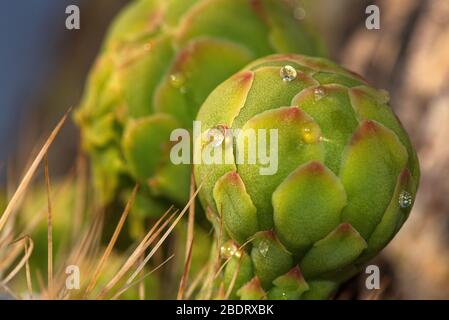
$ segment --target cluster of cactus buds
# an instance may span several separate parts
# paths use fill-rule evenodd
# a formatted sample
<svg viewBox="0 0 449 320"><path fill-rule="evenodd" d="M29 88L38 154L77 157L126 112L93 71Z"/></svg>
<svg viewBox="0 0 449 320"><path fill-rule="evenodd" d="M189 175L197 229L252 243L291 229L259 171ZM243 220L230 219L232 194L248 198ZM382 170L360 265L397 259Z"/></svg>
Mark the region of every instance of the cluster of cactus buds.
<svg viewBox="0 0 449 320"><path fill-rule="evenodd" d="M226 297L248 299L320 299L330 297L340 284L358 272L363 264L378 253L395 235L407 218L413 204L419 180L418 159L406 133L390 108L388 93L370 87L363 78L323 58L321 42L295 14L295 0L136 0L127 7L114 22L91 74L76 119L81 129L83 147L91 157L95 190L103 203L108 203L118 197L127 195L137 182L141 187L133 207L133 217L160 216L170 204L184 205L188 202L192 169L190 165L173 163L169 156L173 146L171 135L178 127L191 130L194 119L201 123L200 147L215 154L214 161L195 164L193 169L202 205L215 230L214 239L221 249L216 253L226 262L220 274L217 290L226 289ZM257 141L251 141L251 135L228 139L228 132L244 132L251 129ZM265 136L262 143L261 132L265 130L276 134ZM266 159L276 162L268 171ZM222 133L221 139L215 139L213 131ZM139 221L134 219L134 228L139 230Z"/></svg>
<svg viewBox="0 0 449 320"><path fill-rule="evenodd" d="M135 207L146 215L159 216L169 204L184 205L188 202L191 168L187 165L176 165L170 162L169 155L171 146L170 133L177 128L190 128L200 106L215 87L254 59L277 52L293 52L307 54L319 54L323 51L317 38L313 37L305 25L294 17L291 1L265 0L138 0L131 3L114 22L88 81L85 95L75 118L81 129L83 147L91 157L96 192L103 203L108 203L122 193L130 192L136 181L142 186Z"/></svg>

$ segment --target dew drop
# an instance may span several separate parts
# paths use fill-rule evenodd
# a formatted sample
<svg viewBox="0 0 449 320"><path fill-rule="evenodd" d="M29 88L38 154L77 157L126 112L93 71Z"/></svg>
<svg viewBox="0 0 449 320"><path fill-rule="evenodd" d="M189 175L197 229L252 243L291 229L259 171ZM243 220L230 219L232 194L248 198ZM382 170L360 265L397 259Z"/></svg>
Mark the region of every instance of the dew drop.
<svg viewBox="0 0 449 320"><path fill-rule="evenodd" d="M314 123L313 122L309 122L309 123L304 124L302 128L302 137L303 141L307 144L317 143L317 142L321 141L320 131L318 126Z"/></svg>
<svg viewBox="0 0 449 320"><path fill-rule="evenodd" d="M215 147L219 147L222 143L224 141L224 137L220 132L215 129L212 129L211 131L210 129L207 135L208 141L212 141L211 144Z"/></svg>
<svg viewBox="0 0 449 320"><path fill-rule="evenodd" d="M227 134L228 136L227 126L223 125L218 125L215 127L210 129L207 133L207 141L211 143L214 147L219 147L223 142L224 141L228 139Z"/></svg>
<svg viewBox="0 0 449 320"><path fill-rule="evenodd" d="M280 70L280 75L281 79L285 82L290 82L296 79L297 77L297 72L295 68L289 65L284 65Z"/></svg>
<svg viewBox="0 0 449 320"><path fill-rule="evenodd" d="M399 196L399 206L404 209L407 208L408 208L412 205L413 199L412 195L409 192L405 191L401 191L400 195Z"/></svg>
<svg viewBox="0 0 449 320"><path fill-rule="evenodd" d="M179 73L174 73L176 74L171 74L169 78L170 82L171 85L175 88L180 89L184 88L185 80L186 80L183 74Z"/></svg>
<svg viewBox="0 0 449 320"><path fill-rule="evenodd" d="M318 87L314 89L314 97L315 101L318 101L326 96L326 92L324 88L320 87Z"/></svg>
<svg viewBox="0 0 449 320"><path fill-rule="evenodd" d="M259 244L259 249L258 247L260 254L264 257L266 257L267 254L269 249L269 245L268 241L264 240Z"/></svg>
<svg viewBox="0 0 449 320"><path fill-rule="evenodd" d="M240 256L240 252L238 247L235 242L231 241L229 241L227 242L221 246L220 251L222 258L227 259L232 258L230 257L236 256L238 259Z"/></svg>

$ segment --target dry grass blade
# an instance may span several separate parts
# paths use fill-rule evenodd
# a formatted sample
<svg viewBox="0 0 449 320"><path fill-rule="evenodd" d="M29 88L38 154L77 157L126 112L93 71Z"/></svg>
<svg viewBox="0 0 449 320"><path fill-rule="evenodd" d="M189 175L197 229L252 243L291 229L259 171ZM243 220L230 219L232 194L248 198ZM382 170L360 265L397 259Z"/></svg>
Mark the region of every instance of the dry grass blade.
<svg viewBox="0 0 449 320"><path fill-rule="evenodd" d="M101 233L104 216L103 211L96 208L92 222L83 232L80 236L75 246L73 246L65 260L65 264L62 264L62 268L58 271L58 278L55 282L55 286L59 289L54 291L60 296L64 296L67 289L65 283L67 276L65 272L65 266L72 265L85 266L85 262L91 261L86 258L88 254L92 249L91 247L97 245L97 243L95 240L95 234ZM87 269L82 273L87 275Z"/></svg>
<svg viewBox="0 0 449 320"><path fill-rule="evenodd" d="M223 220L221 216L220 217L220 224L218 236L217 241L217 246L216 250L217 254L218 252L214 267L216 271L216 275L212 278L215 279L221 269L220 267L221 255L220 253L222 244L221 242L223 239Z"/></svg>
<svg viewBox="0 0 449 320"><path fill-rule="evenodd" d="M18 296L7 286L1 283L0 282L0 287L3 288L4 291L8 294L14 299L16 300L20 300Z"/></svg>
<svg viewBox="0 0 449 320"><path fill-rule="evenodd" d="M141 281L139 284L138 290L139 300L145 300L145 281ZM143 261L143 256L141 256L140 259L141 260ZM143 272L142 271L142 276L144 276Z"/></svg>
<svg viewBox="0 0 449 320"><path fill-rule="evenodd" d="M72 234L72 243L75 243L76 238L79 234L81 229L84 213L86 211L86 207L87 181L87 166L85 157L81 154L78 158L76 166L76 174L77 178L76 185L76 199L75 204L73 225Z"/></svg>
<svg viewBox="0 0 449 320"><path fill-rule="evenodd" d="M217 293L214 298L214 300L224 300L225 298L225 294L226 294L224 286L224 284L225 283L221 282L217 291Z"/></svg>
<svg viewBox="0 0 449 320"><path fill-rule="evenodd" d="M90 252L95 251L95 249L99 244L99 240L101 235L104 218L104 213L102 209L96 209L93 215L93 220L80 236L77 244L73 246L69 253L66 256L65 263L61 264L59 270L55 274L56 276L54 280L54 289L55 297L59 298L64 297L67 290L66 283L67 274L65 273L67 265L76 265L81 267L88 265L91 260L88 256ZM87 268L81 271L82 274L87 274ZM40 290L44 292L44 289Z"/></svg>
<svg viewBox="0 0 449 320"><path fill-rule="evenodd" d="M17 164L10 159L9 158L6 176L6 190L5 194L7 201L10 201L17 187L16 183L16 178L14 173L15 171L15 165ZM14 210L10 216L2 231L0 233L0 248L3 246L8 245L13 239L17 237L14 230L14 222L15 222L13 218L17 211L18 210ZM23 195L17 199L17 203L22 203L24 197Z"/></svg>
<svg viewBox="0 0 449 320"><path fill-rule="evenodd" d="M186 299L190 299L190 298L195 290L203 279L205 274L209 267L207 264L206 264L195 277L187 291L185 297Z"/></svg>
<svg viewBox="0 0 449 320"><path fill-rule="evenodd" d="M131 208L133 204L137 193L139 189L138 185L136 185L133 190L130 198L122 214L114 232L102 257L97 267L96 268L85 292L85 297L91 292L95 285L101 272L115 245L119 235L128 216Z"/></svg>
<svg viewBox="0 0 449 320"><path fill-rule="evenodd" d="M33 289L31 275L29 261L27 258L25 266L26 274L27 290L28 288L29 299L33 299ZM25 241L24 247L25 245L25 254L28 255L28 254L31 255L27 242Z"/></svg>
<svg viewBox="0 0 449 320"><path fill-rule="evenodd" d="M189 247L183 273L180 283L178 292L177 297L178 300L183 300L184 298L184 293L187 282L188 276L190 269L191 257L192 255L193 239L192 239Z"/></svg>
<svg viewBox="0 0 449 320"><path fill-rule="evenodd" d="M39 290L40 292L44 292L45 290L45 284L42 273L40 269L37 269L36 272L36 276L38 284Z"/></svg>
<svg viewBox="0 0 449 320"><path fill-rule="evenodd" d="M44 167L45 178L45 182L46 188L48 205L47 218L47 247L48 251L47 252L48 256L47 273L48 288L49 298L52 298L53 294L53 239L52 216L52 210L51 191L51 187L49 171L48 158L48 154L45 154Z"/></svg>
<svg viewBox="0 0 449 320"><path fill-rule="evenodd" d="M185 258L187 262L188 251L189 253L189 247L191 247L191 243L193 243L194 233L195 208L195 203L193 200L192 204L189 209L188 225L187 229L187 233L186 250L185 249L186 254ZM195 182L193 173L192 172L191 179L190 194L190 198L192 198L195 192Z"/></svg>
<svg viewBox="0 0 449 320"><path fill-rule="evenodd" d="M209 300L212 295L214 278L215 273L216 269L216 265L215 258L216 260L215 256L210 262L208 265L207 273L204 281L202 286L200 290L200 294L199 299L205 300ZM218 259L219 258L219 254L217 258Z"/></svg>
<svg viewBox="0 0 449 320"><path fill-rule="evenodd" d="M1 282L1 286L6 286L8 282L12 280L23 267L26 264L32 253L34 248L34 243L30 237L29 236L25 236L18 239L12 243L10 244L15 244L24 241L28 241L29 243L29 248L25 250L25 254L23 257L16 266Z"/></svg>
<svg viewBox="0 0 449 320"><path fill-rule="evenodd" d="M78 262L83 260L87 254L94 242L95 235L99 235L104 221L104 212L103 208L95 209L93 222L89 227L84 233L84 235L80 238L79 242L71 254L69 260L69 264L79 264Z"/></svg>
<svg viewBox="0 0 449 320"><path fill-rule="evenodd" d="M148 247L171 221L177 213L179 211L176 211L165 221L164 220L168 214L173 208L172 205L164 214L155 224L150 230L134 251L126 261L120 270L116 274L108 283L102 290L96 298L99 299L103 298L107 293L110 290L115 286L118 282L129 270L138 260L143 254ZM164 223L159 227L163 220Z"/></svg>
<svg viewBox="0 0 449 320"><path fill-rule="evenodd" d="M127 281L127 284L131 283L133 280L139 273L154 254L160 247L176 226L182 218L187 210L191 205L195 198L201 188L202 185L200 185L191 198L185 207L181 212L177 218L165 233L155 246L146 257L144 261L139 266L135 272L131 275Z"/></svg>
<svg viewBox="0 0 449 320"><path fill-rule="evenodd" d="M190 270L193 246L194 236L194 231L195 209L195 202L193 201L189 209L189 213L187 229L187 233L186 250L184 271L181 279L177 297L178 300L182 300L184 297L185 287L186 287ZM191 178L190 198L192 198L195 192L195 185L194 176L192 173Z"/></svg>
<svg viewBox="0 0 449 320"><path fill-rule="evenodd" d="M32 219L26 221L26 223L23 229L23 230L19 233L23 235L27 234L31 234L42 220L46 218L47 213L48 209L48 202L45 206L38 210L36 214L33 215ZM69 176L63 185L61 185L54 189L53 194L53 198L56 199L59 197L64 195L64 192L67 192L67 188L72 182L72 178L73 177Z"/></svg>
<svg viewBox="0 0 449 320"><path fill-rule="evenodd" d="M116 300L116 299L130 288L135 285L142 282L144 279L153 273L158 270L164 265L171 260L174 256L174 254L173 254L152 270L131 283L126 285L115 294L111 299L112 300Z"/></svg>
<svg viewBox="0 0 449 320"><path fill-rule="evenodd" d="M47 153L49 148L58 134L66 120L71 110L71 107L64 115L54 129L36 157L27 171L24 177L20 183L16 191L9 202L7 206L0 219L0 233L8 220L9 216L13 213L19 203L22 196L25 192L39 165L44 157Z"/></svg>
<svg viewBox="0 0 449 320"><path fill-rule="evenodd" d="M29 234L32 234L39 223L46 217L48 208L46 204L45 207L40 210L30 219L26 221L26 225L22 231L18 233L19 237L22 237ZM15 261L17 257L21 252L21 248L17 246L13 249L8 251L6 255L1 258L0 263L0 270L8 269L11 264ZM0 244L0 250L3 245L7 245L14 240L15 235L12 232L13 230L7 234L4 229L4 237ZM55 199L65 191L65 186L61 186L54 193ZM68 184L72 181L70 178L66 180Z"/></svg>
<svg viewBox="0 0 449 320"><path fill-rule="evenodd" d="M15 184L16 179L15 176L15 167L16 163L10 158L8 160L8 164L6 168L6 193L7 199L11 200L17 187ZM30 153L33 154L33 153L34 152Z"/></svg>
<svg viewBox="0 0 449 320"><path fill-rule="evenodd" d="M8 234L0 243L1 256L0 265L0 271L8 269L14 262L21 251L21 247L15 247L15 248L11 250L7 250L8 245L14 240L13 235L14 234Z"/></svg>

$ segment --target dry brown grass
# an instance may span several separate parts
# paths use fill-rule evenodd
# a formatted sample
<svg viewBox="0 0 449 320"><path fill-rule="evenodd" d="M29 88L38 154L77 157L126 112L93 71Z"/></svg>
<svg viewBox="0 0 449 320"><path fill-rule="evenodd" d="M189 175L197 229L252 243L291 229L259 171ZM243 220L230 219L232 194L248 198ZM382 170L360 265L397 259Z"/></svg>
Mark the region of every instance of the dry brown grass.
<svg viewBox="0 0 449 320"><path fill-rule="evenodd" d="M86 195L89 190L85 160L80 156L74 176L78 176L76 183L75 205L72 211L63 213L71 215L71 244L62 254L62 259L54 260L54 241L55 221L53 200L65 195L58 189L53 195L47 156L50 148L71 112L68 110L56 126L33 160L6 207L0 219L0 287L15 299L78 299L82 298L109 299L118 299L130 289L137 286L138 297L145 299L145 279L166 265L175 255L170 255L161 262L147 271L149 260L162 248L165 241L186 213L189 212L184 271L179 285L179 298L183 297L187 286L193 245L195 209L194 201L201 187L195 190L193 178L190 199L186 206L180 211L171 206L161 218L157 220L146 234L130 252L128 256L122 255L124 262L112 275L98 293L93 293L104 270L108 268L108 264L127 219L138 191L138 186L135 187L108 243L103 250L101 240L106 210L94 202L86 203ZM26 196L31 182L42 162L43 164L45 189L47 197L47 208L33 214L32 220L26 222L24 229L15 228L15 213L20 211L22 201ZM44 281L40 270L34 270L30 262L34 247L34 243L30 235L46 216L47 228L47 282ZM79 291L73 292L67 289L65 267L72 264L79 266L82 273L91 275ZM21 273L25 279L27 295L16 294L8 285ZM33 286L33 274L37 275L38 287ZM73 183L73 176L69 176L66 183ZM21 252L25 252L22 257L18 258ZM5 228L7 224L12 226Z"/></svg>

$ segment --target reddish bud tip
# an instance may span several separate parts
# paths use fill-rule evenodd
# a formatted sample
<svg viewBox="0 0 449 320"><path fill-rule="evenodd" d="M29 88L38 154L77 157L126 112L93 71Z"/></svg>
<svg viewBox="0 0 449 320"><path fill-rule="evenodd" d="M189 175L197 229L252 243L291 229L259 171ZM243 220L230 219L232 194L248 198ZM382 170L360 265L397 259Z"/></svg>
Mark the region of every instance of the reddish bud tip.
<svg viewBox="0 0 449 320"><path fill-rule="evenodd" d="M250 0L250 4L252 9L257 15L262 16L263 16L264 12L264 10L263 5L261 0Z"/></svg>
<svg viewBox="0 0 449 320"><path fill-rule="evenodd" d="M346 233L350 232L353 228L351 224L347 223L343 223L341 224L340 224L337 230L338 233Z"/></svg>
<svg viewBox="0 0 449 320"><path fill-rule="evenodd" d="M371 120L367 120L362 122L357 130L354 134L351 140L351 144L356 144L368 136L373 135L375 135L378 131L378 125L375 121Z"/></svg>
<svg viewBox="0 0 449 320"><path fill-rule="evenodd" d="M325 168L323 164L317 161L312 161L307 165L306 170L313 173L323 173Z"/></svg>
<svg viewBox="0 0 449 320"><path fill-rule="evenodd" d="M260 236L266 238L273 240L276 240L277 238L275 232L272 230L266 230L268 231L264 231L260 232Z"/></svg>
<svg viewBox="0 0 449 320"><path fill-rule="evenodd" d="M295 106L291 107L290 107L282 109L281 113L281 117L283 121L291 121L296 119L299 117L300 113L301 112L299 108Z"/></svg>
<svg viewBox="0 0 449 320"><path fill-rule="evenodd" d="M359 100L366 96L366 92L360 88L355 87L350 89L349 88L350 95L358 99Z"/></svg>
<svg viewBox="0 0 449 320"><path fill-rule="evenodd" d="M405 168L401 173L399 179L401 185L407 185L409 182L411 175L411 174L408 168Z"/></svg>
<svg viewBox="0 0 449 320"><path fill-rule="evenodd" d="M251 82L254 76L254 74L252 71L246 70L248 71L243 71L239 73L237 73L234 77L234 79L243 85L249 82Z"/></svg>
<svg viewBox="0 0 449 320"><path fill-rule="evenodd" d="M239 174L235 171L233 171L229 173L228 176L231 181L239 181L240 179Z"/></svg>
<svg viewBox="0 0 449 320"><path fill-rule="evenodd" d="M291 277L298 280L302 279L303 277L301 272L299 266L294 266L287 274L287 276Z"/></svg>
<svg viewBox="0 0 449 320"><path fill-rule="evenodd" d="M262 288L260 280L257 276L254 277L244 286L248 289L254 289L258 290Z"/></svg>
<svg viewBox="0 0 449 320"><path fill-rule="evenodd" d="M363 122L361 126L361 130L364 132L375 132L377 129L377 125L375 121L371 120L367 120Z"/></svg>

